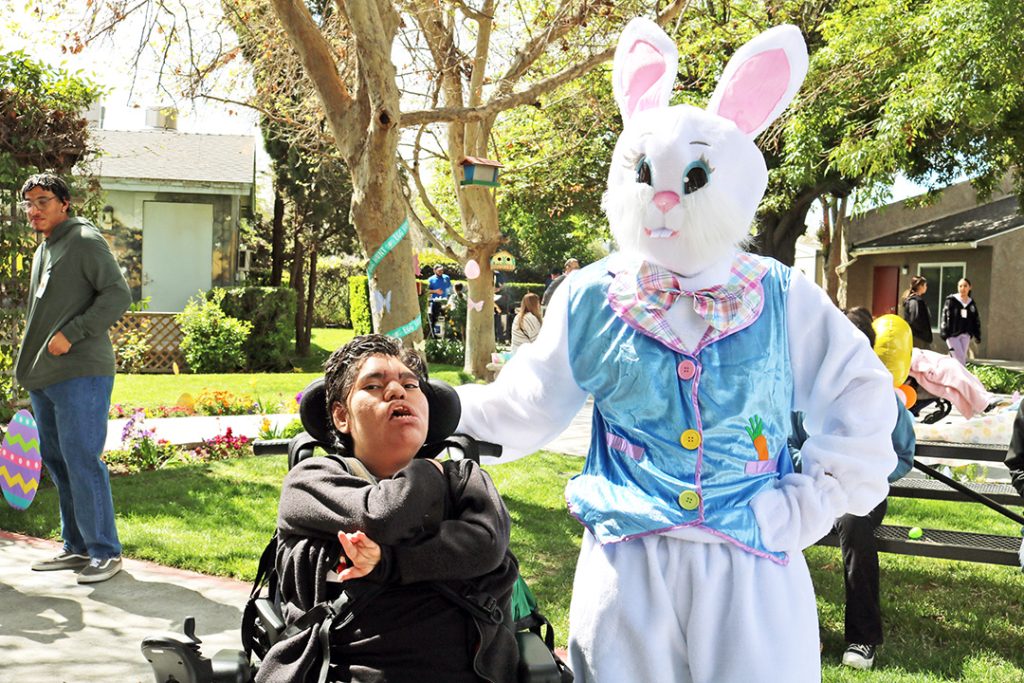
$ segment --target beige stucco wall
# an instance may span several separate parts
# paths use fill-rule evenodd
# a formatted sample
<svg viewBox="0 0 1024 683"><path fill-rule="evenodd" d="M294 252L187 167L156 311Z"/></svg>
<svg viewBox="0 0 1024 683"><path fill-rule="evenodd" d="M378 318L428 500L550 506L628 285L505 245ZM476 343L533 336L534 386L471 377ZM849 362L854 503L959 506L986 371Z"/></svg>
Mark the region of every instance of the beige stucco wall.
<svg viewBox="0 0 1024 683"><path fill-rule="evenodd" d="M1020 229L986 241L991 246L992 260L991 294L987 308L989 325L984 327L987 318L983 318L983 333L990 358L1013 360L1024 360L1024 278L1021 273L1024 268L1024 229Z"/></svg>

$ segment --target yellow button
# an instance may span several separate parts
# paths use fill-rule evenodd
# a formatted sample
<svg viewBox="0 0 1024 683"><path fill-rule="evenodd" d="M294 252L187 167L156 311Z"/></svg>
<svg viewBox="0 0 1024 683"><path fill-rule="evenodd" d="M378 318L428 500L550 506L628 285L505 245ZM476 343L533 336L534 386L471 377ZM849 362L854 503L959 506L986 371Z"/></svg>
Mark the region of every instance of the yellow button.
<svg viewBox="0 0 1024 683"><path fill-rule="evenodd" d="M679 505L682 509L689 510L697 509L700 503L700 496L694 491L688 490L680 493L678 500Z"/></svg>
<svg viewBox="0 0 1024 683"><path fill-rule="evenodd" d="M701 443L701 434L696 430L692 429L688 429L681 434L680 438L680 442L683 447L689 450L695 450Z"/></svg>

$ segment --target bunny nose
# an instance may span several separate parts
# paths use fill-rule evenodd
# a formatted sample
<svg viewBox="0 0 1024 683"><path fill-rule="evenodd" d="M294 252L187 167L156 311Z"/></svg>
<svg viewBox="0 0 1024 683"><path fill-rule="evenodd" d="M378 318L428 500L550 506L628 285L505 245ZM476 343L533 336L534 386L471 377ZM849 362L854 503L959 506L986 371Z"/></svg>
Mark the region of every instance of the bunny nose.
<svg viewBox="0 0 1024 683"><path fill-rule="evenodd" d="M662 213L666 213L678 204L680 200L677 193L669 191L663 191L655 194L653 200L654 203Z"/></svg>

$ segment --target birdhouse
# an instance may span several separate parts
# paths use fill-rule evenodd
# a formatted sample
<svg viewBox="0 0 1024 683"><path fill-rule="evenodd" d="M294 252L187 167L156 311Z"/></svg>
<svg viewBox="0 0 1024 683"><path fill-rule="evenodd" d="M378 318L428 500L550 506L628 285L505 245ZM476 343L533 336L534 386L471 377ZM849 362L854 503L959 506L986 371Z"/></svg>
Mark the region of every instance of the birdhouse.
<svg viewBox="0 0 1024 683"><path fill-rule="evenodd" d="M490 263L493 271L506 271L510 272L515 270L516 266L516 261L514 256L507 251L502 250L495 253L492 257Z"/></svg>
<svg viewBox="0 0 1024 683"><path fill-rule="evenodd" d="M498 186L498 179L499 169L503 166L499 162L482 158L474 157L466 157L460 162L463 167L464 178L459 184L463 186L470 185L478 185L492 187Z"/></svg>

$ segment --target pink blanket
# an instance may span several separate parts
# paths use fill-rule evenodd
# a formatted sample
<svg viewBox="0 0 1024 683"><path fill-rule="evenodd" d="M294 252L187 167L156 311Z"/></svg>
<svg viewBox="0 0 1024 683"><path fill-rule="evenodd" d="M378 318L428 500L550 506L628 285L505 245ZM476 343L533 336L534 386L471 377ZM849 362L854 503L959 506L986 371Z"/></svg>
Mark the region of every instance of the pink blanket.
<svg viewBox="0 0 1024 683"><path fill-rule="evenodd" d="M992 395L984 389L983 384L952 356L915 348L912 352L911 366L909 374L928 392L950 401L965 418L970 418L979 413L983 412L993 399Z"/></svg>

